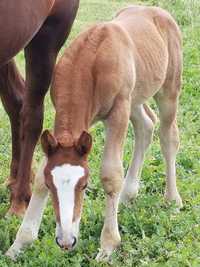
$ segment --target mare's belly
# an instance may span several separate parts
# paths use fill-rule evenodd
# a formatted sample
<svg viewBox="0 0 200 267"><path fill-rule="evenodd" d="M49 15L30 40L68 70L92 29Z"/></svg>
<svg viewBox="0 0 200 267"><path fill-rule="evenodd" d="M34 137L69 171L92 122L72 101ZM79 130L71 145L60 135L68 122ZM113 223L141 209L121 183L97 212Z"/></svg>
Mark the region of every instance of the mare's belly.
<svg viewBox="0 0 200 267"><path fill-rule="evenodd" d="M17 54L17 53L27 45L38 31L46 19L50 11L51 6L53 5L50 3L55 1L51 0L25 0L17 1L11 0L9 1L5 0L1 0L0 3L0 66L4 64Z"/></svg>

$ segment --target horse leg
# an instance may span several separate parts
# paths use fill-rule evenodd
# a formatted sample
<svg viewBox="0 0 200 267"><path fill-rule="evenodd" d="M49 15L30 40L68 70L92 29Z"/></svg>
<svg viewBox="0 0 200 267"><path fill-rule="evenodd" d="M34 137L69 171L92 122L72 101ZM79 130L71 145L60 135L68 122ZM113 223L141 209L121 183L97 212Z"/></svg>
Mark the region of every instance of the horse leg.
<svg viewBox="0 0 200 267"><path fill-rule="evenodd" d="M24 81L17 69L14 60L13 60L0 68L0 96L4 107L9 117L10 122L11 126L12 140L12 157L10 169L10 176L8 180L8 184L10 188L11 192L11 200L12 196L13 186L16 181L18 166L20 158L20 113L22 105L24 94L25 86Z"/></svg>
<svg viewBox="0 0 200 267"><path fill-rule="evenodd" d="M42 129L43 119L43 106L44 98L50 84L55 63L58 52L63 44L70 31L77 9L77 5L71 5L71 12L68 8L67 12L63 9L53 16L48 18L40 30L30 43L25 49L26 67L26 90L21 117L21 154L17 177L17 183L15 187L15 194L12 200L10 212L17 215L23 214L25 209L27 206L31 196L30 181L30 172L32 159L34 150Z"/></svg>
<svg viewBox="0 0 200 267"><path fill-rule="evenodd" d="M178 101L180 93L181 86L182 66L182 54L181 50L180 41L172 38L169 44L169 60L167 73L166 78L161 90L154 97L158 106L160 115L160 140L162 152L165 159L166 167L166 182L165 199L168 201L175 201L178 208L182 207L182 200L179 194L176 183L176 155L178 151L179 145L179 133L176 120L177 114Z"/></svg>
<svg viewBox="0 0 200 267"><path fill-rule="evenodd" d="M137 196L139 188L139 181L142 167L144 159L145 153L150 144L152 140L154 125L156 121L156 117L152 110L146 105L140 105L138 106L134 106L131 111L131 120L134 128L135 140L135 146L133 159L128 171L125 179L125 183L120 197L120 201L124 203Z"/></svg>
<svg viewBox="0 0 200 267"><path fill-rule="evenodd" d="M45 187L44 176L44 168L46 165L46 160L44 160L41 165L37 174L35 178L35 184L34 191L31 198L29 205L26 211L24 216L23 221L17 233L15 241L6 253L6 255L14 260L23 249L26 246L32 243L38 236L39 228L41 223L43 212L47 202L48 196L48 190L46 186Z"/></svg>
<svg viewBox="0 0 200 267"><path fill-rule="evenodd" d="M122 156L123 144L127 131L130 112L129 102L126 100L119 99L121 100L116 101L114 106L111 112L105 122L106 130L106 140L102 165L101 173L101 177L105 193L106 193L106 202L105 219L104 224L101 235L101 248L98 254L96 259L99 261L104 261L108 260L111 254L115 248L119 245L121 240L118 228L117 214L118 210L118 205L120 192L122 188L123 182L123 173Z"/></svg>
<svg viewBox="0 0 200 267"><path fill-rule="evenodd" d="M175 201L178 207L182 207L182 201L177 189L176 180L176 155L178 151L179 145L179 137L177 124L176 120L177 104L177 97L172 97L168 95L169 92L166 94L164 90L162 92L158 93L155 98L159 108L160 116L160 140L162 152L164 156L166 164L166 182L165 199L168 201Z"/></svg>

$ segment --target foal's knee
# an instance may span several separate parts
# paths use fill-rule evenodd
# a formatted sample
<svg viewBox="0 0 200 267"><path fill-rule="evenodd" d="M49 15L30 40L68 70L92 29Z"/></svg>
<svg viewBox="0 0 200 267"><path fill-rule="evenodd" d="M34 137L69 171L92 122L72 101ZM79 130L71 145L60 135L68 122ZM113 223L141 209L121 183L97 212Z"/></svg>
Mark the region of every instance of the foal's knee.
<svg viewBox="0 0 200 267"><path fill-rule="evenodd" d="M179 133L178 128L176 122L177 121L174 121L171 126L171 141L175 149L178 150L180 144Z"/></svg>
<svg viewBox="0 0 200 267"><path fill-rule="evenodd" d="M179 134L178 128L175 120L170 123L162 123L160 129L160 133L161 145L168 147L169 145L173 147L173 149L177 151L179 148L180 143Z"/></svg>
<svg viewBox="0 0 200 267"><path fill-rule="evenodd" d="M101 178L104 190L105 190L106 194L110 195L114 195L119 193L121 191L123 183L123 169L122 164L117 164L115 165L107 165L102 167L101 174Z"/></svg>

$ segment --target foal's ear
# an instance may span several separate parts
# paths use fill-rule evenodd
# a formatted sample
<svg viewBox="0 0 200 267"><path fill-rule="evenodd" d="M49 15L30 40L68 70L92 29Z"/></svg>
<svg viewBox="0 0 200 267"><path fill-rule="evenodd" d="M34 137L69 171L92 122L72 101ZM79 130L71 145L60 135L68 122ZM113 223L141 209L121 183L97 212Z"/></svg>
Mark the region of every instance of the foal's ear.
<svg viewBox="0 0 200 267"><path fill-rule="evenodd" d="M54 152L57 147L58 143L56 139L49 131L50 130L46 130L42 133L41 138L41 142L42 148L45 154L48 156Z"/></svg>
<svg viewBox="0 0 200 267"><path fill-rule="evenodd" d="M83 131L79 139L76 144L76 148L77 152L81 155L79 156L83 156L89 153L91 149L92 145L92 137L88 132L84 131Z"/></svg>

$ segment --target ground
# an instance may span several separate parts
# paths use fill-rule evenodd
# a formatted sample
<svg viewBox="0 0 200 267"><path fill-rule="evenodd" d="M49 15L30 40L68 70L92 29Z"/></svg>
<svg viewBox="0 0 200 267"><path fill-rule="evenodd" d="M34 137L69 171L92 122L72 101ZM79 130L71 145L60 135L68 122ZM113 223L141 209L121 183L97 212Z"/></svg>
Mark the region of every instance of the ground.
<svg viewBox="0 0 200 267"><path fill-rule="evenodd" d="M122 238L122 245L113 255L111 264L116 267L143 266L179 267L189 266L193 267L200 266L200 126L200 36L200 0L149 0L140 2L150 5L158 5L165 8L171 12L179 24L183 33L184 59L183 85L178 116L178 124L180 129L181 145L177 160L177 168L178 186L183 199L184 207L180 213L176 214L174 205L166 205L163 200L163 194L165 182L164 166L158 139L158 126L154 136L154 142L147 154L142 174L142 185L138 199L126 207L120 207L119 218L120 230ZM79 245L75 251L69 254L61 251L55 243L55 219L50 201L45 212L39 235L39 239L21 256L15 264L5 257L4 253L12 243L21 220L14 217L7 219L5 215L9 204L9 196L8 191L3 183L8 175L11 150L11 143L10 128L7 116L0 104L0 220L0 267L25 266L29 267L44 266L52 267L68 266L77 267L110 266L106 264L99 264L94 260L99 246L99 237L103 222L104 193L99 180L99 167L101 159L104 139L103 125L99 123L91 129L94 141L94 145L90 158L91 180L85 202L81 226L81 233ZM137 1L109 0L81 0L80 9L71 34L66 46L82 30L96 21L109 20L119 9ZM124 168L127 169L131 157L132 149L133 132L130 126L127 138L124 156ZM52 129L54 112L48 96L46 100L45 120L44 127ZM24 73L24 59L22 52L16 58L21 71ZM39 144L35 154L35 167L43 156Z"/></svg>

